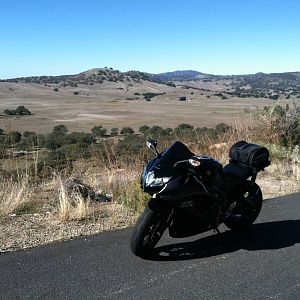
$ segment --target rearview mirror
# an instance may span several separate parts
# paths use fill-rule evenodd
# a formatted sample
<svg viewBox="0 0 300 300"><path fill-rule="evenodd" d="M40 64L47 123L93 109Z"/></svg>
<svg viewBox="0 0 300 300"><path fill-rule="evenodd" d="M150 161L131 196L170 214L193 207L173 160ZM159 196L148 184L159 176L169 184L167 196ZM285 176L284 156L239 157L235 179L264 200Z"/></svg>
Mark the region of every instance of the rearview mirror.
<svg viewBox="0 0 300 300"><path fill-rule="evenodd" d="M154 149L156 149L157 145L157 141L153 139L149 139L146 143L147 147L153 150Z"/></svg>
<svg viewBox="0 0 300 300"><path fill-rule="evenodd" d="M153 139L149 139L146 143L147 147L153 151L154 151L157 156L159 157L160 155L157 150L157 141Z"/></svg>

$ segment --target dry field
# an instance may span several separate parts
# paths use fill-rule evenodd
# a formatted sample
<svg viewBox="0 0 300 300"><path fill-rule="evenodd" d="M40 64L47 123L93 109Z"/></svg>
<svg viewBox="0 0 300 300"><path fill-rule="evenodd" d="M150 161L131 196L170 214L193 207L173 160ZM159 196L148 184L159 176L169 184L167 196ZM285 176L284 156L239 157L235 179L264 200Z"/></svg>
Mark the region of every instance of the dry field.
<svg viewBox="0 0 300 300"><path fill-rule="evenodd" d="M49 132L55 125L64 124L72 131L88 131L95 125L103 125L107 128L129 126L137 130L141 125L145 124L150 126L155 125L166 127L175 127L180 123L190 123L197 127L214 127L217 123L224 122L230 124L241 122L245 124L252 124L253 120L249 112L270 104L272 100L260 99L250 99L231 98L223 101L213 93L228 89L228 84L220 82L216 85L200 82L188 82L190 86L210 89L210 92L193 89L185 89L180 86L187 84L179 81L176 88L147 81L129 84L109 82L105 81L103 84L85 85L78 84L78 87L69 87L59 88L58 92L54 91L52 86L47 86L35 84L0 82L0 113L7 109L14 109L20 105L26 106L34 115L23 117L8 117L2 114L0 116L0 128L23 132L27 130L43 133ZM166 93L154 98L149 102L145 101L142 95L135 95L135 93L141 94L147 92ZM187 101L178 101L181 96L187 97ZM74 91L80 94L74 95Z"/></svg>

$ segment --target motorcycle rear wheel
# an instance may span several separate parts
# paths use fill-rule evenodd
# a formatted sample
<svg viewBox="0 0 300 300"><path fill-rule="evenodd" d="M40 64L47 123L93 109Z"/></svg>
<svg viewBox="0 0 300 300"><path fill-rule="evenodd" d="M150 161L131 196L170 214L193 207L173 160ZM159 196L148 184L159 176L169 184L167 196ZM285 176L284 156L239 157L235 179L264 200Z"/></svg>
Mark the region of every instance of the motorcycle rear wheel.
<svg viewBox="0 0 300 300"><path fill-rule="evenodd" d="M228 220L224 220L224 224L231 230L240 232L249 229L254 222L257 218L260 212L262 207L262 203L263 199L261 189L257 184L252 185L248 181L244 191L244 197L238 202L236 207L233 209L232 214L241 216L238 218L228 218Z"/></svg>
<svg viewBox="0 0 300 300"><path fill-rule="evenodd" d="M149 207L146 207L144 211L139 218L133 231L131 239L131 249L133 254L140 257L146 257L150 255L163 234L167 226L162 213L151 210Z"/></svg>

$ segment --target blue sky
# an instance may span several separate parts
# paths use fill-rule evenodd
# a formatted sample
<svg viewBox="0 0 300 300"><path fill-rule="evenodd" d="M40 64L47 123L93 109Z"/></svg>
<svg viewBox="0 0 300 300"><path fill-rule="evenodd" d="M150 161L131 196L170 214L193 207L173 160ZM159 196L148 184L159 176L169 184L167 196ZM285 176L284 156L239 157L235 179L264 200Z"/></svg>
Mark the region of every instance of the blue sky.
<svg viewBox="0 0 300 300"><path fill-rule="evenodd" d="M0 78L8 78L21 76L74 74L91 68L108 66L122 71L137 70L156 73L176 70L191 69L214 74L240 74L264 72L300 71L300 0L294 0L223 0L184 0L87 0L83 1L31 0L0 0Z"/></svg>

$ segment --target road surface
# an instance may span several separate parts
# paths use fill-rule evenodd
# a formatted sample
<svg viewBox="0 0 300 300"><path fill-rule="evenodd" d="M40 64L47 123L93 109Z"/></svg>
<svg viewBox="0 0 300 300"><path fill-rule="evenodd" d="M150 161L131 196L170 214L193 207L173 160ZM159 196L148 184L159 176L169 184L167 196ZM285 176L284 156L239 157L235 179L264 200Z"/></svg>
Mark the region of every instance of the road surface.
<svg viewBox="0 0 300 300"><path fill-rule="evenodd" d="M157 255L150 260L146 260L133 256L129 249L129 241L132 229L120 230L39 247L33 249L0 255L0 299L300 299L300 193L265 201L259 218L251 231L244 235L238 236L221 226L221 234L217 235L211 232L186 239L172 239L165 235L158 246Z"/></svg>

